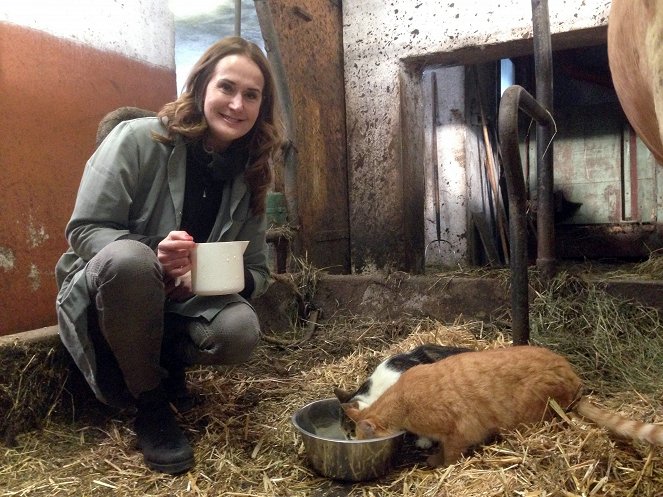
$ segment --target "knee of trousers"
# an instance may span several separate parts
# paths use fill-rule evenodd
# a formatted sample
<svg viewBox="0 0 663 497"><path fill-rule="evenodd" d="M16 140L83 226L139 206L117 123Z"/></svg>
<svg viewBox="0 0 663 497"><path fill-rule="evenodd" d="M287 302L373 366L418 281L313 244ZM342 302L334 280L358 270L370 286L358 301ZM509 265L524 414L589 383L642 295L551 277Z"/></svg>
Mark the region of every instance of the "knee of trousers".
<svg viewBox="0 0 663 497"><path fill-rule="evenodd" d="M235 303L222 311L207 327L205 339L199 345L206 355L210 354L207 360L216 364L235 364L247 361L260 340L260 328L258 319L252 308L244 303Z"/></svg>
<svg viewBox="0 0 663 497"><path fill-rule="evenodd" d="M130 293L135 292L152 294L156 287L162 286L162 271L156 255L151 248L140 242L133 240L118 240L104 247L90 263L88 267L88 276L96 280L94 285L98 288L104 285L119 288L124 292Z"/></svg>

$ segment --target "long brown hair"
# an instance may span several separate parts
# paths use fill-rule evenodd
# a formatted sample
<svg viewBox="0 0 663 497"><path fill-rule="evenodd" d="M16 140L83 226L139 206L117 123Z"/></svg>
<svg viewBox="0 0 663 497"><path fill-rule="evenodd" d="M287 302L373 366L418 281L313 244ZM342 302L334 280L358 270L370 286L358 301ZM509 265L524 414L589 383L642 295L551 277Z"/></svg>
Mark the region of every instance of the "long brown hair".
<svg viewBox="0 0 663 497"><path fill-rule="evenodd" d="M186 81L183 92L176 100L163 106L158 115L164 122L168 131L168 136L154 135L159 142L171 143L177 133L189 141L194 141L202 137L208 130L208 125L204 115L203 107L206 89L219 60L229 55L243 55L250 59L259 67L264 79L261 104L257 120L254 126L245 137L240 138L249 152L250 163L245 172L245 180L251 193L251 210L254 215L265 213L267 191L271 185L273 176L270 160L276 157L282 146L283 126L278 114L276 86L270 64L260 48L255 44L237 36L222 38L208 48L193 67Z"/></svg>

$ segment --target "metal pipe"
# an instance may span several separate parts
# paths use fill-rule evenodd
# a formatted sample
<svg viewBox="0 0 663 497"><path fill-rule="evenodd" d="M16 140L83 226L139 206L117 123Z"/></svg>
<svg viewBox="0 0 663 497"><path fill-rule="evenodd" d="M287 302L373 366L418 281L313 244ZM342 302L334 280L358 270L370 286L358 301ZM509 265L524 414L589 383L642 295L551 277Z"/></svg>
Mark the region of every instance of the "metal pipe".
<svg viewBox="0 0 663 497"><path fill-rule="evenodd" d="M537 163L537 267L544 280L548 280L554 276L555 268L554 203L553 192L554 184L553 161L553 127L539 124L536 131ZM548 0L531 0L532 9L534 56L536 83L536 99L538 103L552 114L553 110L552 53L548 4Z"/></svg>
<svg viewBox="0 0 663 497"><path fill-rule="evenodd" d="M242 5L241 4L242 0L235 0L234 32L235 36L241 36L241 9Z"/></svg>
<svg viewBox="0 0 663 497"><path fill-rule="evenodd" d="M274 74L280 106L286 131L286 138L287 142L284 146L284 184L289 220L293 226L299 226L298 189L298 170L299 164L297 150L297 135L296 120L287 76L280 50L279 41L275 27L269 2L265 0L254 0L254 3L266 49ZM294 252L299 253L301 242L297 236L291 243Z"/></svg>
<svg viewBox="0 0 663 497"><path fill-rule="evenodd" d="M522 110L536 121L539 125L549 127L554 123L551 114L545 109L521 86L513 85L506 89L500 101L498 119L498 131L507 187L509 218L511 285L512 329L513 343L517 345L527 344L529 340L529 315L527 257L527 228L526 215L527 193L520 154L518 134L518 109Z"/></svg>

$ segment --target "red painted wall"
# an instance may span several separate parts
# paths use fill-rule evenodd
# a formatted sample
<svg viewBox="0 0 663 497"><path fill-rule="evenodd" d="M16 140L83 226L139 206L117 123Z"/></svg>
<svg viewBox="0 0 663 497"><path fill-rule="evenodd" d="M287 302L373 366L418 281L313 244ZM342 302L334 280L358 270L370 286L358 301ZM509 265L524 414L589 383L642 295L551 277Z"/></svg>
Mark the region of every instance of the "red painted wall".
<svg viewBox="0 0 663 497"><path fill-rule="evenodd" d="M57 38L42 32L0 22L0 222L0 336L56 324L54 266L67 245L63 232L72 210L83 167L93 150L97 124L106 113L120 106L130 105L155 110L176 97L176 78L174 70L157 67L112 53L98 50Z"/></svg>

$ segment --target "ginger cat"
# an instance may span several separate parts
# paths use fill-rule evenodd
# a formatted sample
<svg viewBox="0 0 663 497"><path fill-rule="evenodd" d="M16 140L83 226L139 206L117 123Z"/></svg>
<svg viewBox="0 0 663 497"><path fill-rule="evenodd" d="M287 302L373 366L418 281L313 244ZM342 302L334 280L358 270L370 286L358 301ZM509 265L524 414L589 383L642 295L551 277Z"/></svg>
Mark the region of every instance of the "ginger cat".
<svg viewBox="0 0 663 497"><path fill-rule="evenodd" d="M553 398L564 410L573 407L578 414L624 437L646 441L655 445L663 445L663 427L626 419L621 416L593 406L585 398L573 405L580 395L582 383L566 359L544 348L531 346L515 346L507 348L464 353L452 356L435 363L416 366L403 373L399 380L369 407L360 411L355 403L342 404L345 413L356 422L357 439L380 437L402 430L440 442L441 451L429 457L428 462L432 467L454 463L469 449L506 430L514 429L523 424L532 424L553 417L547 401Z"/></svg>

